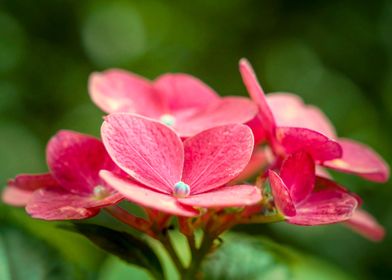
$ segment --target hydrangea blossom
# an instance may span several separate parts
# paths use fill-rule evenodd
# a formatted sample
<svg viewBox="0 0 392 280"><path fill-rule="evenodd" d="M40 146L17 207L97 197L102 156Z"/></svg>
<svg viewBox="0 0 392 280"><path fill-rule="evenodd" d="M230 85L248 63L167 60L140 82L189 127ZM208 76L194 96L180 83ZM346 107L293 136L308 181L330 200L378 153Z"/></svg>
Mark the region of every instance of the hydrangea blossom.
<svg viewBox="0 0 392 280"><path fill-rule="evenodd" d="M89 85L89 90L91 98L95 104L107 113L123 112L134 113L158 120L167 125L173 127L182 138L192 136L206 129L221 125L236 123L245 123L254 118L257 112L256 106L249 99L242 97L228 97L222 98L213 90L197 78L184 74L166 74L159 77L153 82L147 80L135 74L123 70L114 69L99 73L93 73L90 78Z"/></svg>
<svg viewBox="0 0 392 280"><path fill-rule="evenodd" d="M249 161L253 148L253 135L250 129L246 126L238 124L220 126L206 130L182 142L180 138L171 128L158 122L134 115L121 113L108 115L102 127L102 139L109 154L120 168L139 183L133 182L112 173L103 171L101 175L105 182L122 194L129 200L140 205L167 213L182 216L199 216L199 211L193 208L205 208L240 207L255 204L261 200L260 190L254 186L247 185L225 186L228 182L239 174Z"/></svg>
<svg viewBox="0 0 392 280"><path fill-rule="evenodd" d="M303 152L298 152L286 158L282 165L279 176L275 171L269 170L269 177L271 188L276 206L285 217L289 223L301 225L315 225L335 223L344 221L351 217L358 204L357 197L350 194L347 190L328 179L315 176L315 164L311 156Z"/></svg>
<svg viewBox="0 0 392 280"><path fill-rule="evenodd" d="M259 112L253 126L255 134L259 136L256 142L259 142L265 139L271 144L271 147L276 155L289 154L301 150L307 151L319 164L326 167L344 172L355 174L369 180L377 182L385 182L389 177L389 167L381 157L370 148L358 142L348 139L340 139L336 137L336 132L327 117L316 107L304 105L301 99L291 94L282 94L266 97L261 87L251 66L245 59L240 61L240 71L246 87L251 97L258 104Z"/></svg>
<svg viewBox="0 0 392 280"><path fill-rule="evenodd" d="M121 172L109 157L101 141L92 137L71 131L64 130L56 134L49 142L47 148L47 161L51 173L35 175L22 174L10 181L6 190L3 194L3 201L22 206L26 205L26 210L32 217L48 220L83 219L91 217L97 214L102 207L113 205L122 200L123 196L117 193L103 182L99 176L99 171L103 169L117 173ZM20 195L12 199L12 193L20 193Z"/></svg>

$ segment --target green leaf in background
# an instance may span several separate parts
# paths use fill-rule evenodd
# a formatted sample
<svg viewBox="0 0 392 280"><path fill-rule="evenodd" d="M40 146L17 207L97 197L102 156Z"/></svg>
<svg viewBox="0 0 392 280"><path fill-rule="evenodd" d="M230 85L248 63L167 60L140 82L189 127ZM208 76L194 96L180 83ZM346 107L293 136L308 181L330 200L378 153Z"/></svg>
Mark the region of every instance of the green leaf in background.
<svg viewBox="0 0 392 280"><path fill-rule="evenodd" d="M213 280L224 279L232 280L235 279L268 279L281 280L291 279L295 280L326 279L342 280L350 278L335 268L320 261L301 254L265 239L236 234L228 234L224 236L224 243L217 251L206 259L203 269L205 279Z"/></svg>
<svg viewBox="0 0 392 280"><path fill-rule="evenodd" d="M154 251L151 248L146 242L127 233L118 231L102 226L91 224L74 223L72 227L63 227L65 228L73 230L85 236L95 244L104 250L122 259L131 264L134 264L145 268L158 279L163 279L163 270L160 262Z"/></svg>
<svg viewBox="0 0 392 280"><path fill-rule="evenodd" d="M44 242L34 238L17 228L2 224L0 228L0 279L5 280L46 280L83 279L76 275L75 270L69 265L64 265L64 261L56 251Z"/></svg>
<svg viewBox="0 0 392 280"><path fill-rule="evenodd" d="M99 280L113 280L130 279L145 280L149 280L154 279L150 275L146 270L134 265L129 264L117 258L113 257L109 257L103 265L100 271Z"/></svg>

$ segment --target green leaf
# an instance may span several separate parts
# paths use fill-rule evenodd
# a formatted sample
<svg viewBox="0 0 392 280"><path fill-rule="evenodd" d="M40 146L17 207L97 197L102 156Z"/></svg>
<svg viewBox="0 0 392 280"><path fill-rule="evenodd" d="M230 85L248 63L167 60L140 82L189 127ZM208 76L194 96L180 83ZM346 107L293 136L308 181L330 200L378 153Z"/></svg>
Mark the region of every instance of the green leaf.
<svg viewBox="0 0 392 280"><path fill-rule="evenodd" d="M218 250L207 258L203 266L203 270L205 279L213 280L224 279L250 279L254 280L259 279L289 280L318 279L328 279L341 280L350 279L349 277L332 266L321 261L299 253L265 239L236 234L228 234L224 236L224 243Z"/></svg>
<svg viewBox="0 0 392 280"><path fill-rule="evenodd" d="M145 269L143 269L137 266L128 264L115 257L109 257L104 263L99 275L99 280L112 280L127 279L150 280L152 279Z"/></svg>
<svg viewBox="0 0 392 280"><path fill-rule="evenodd" d="M91 224L73 223L73 227L63 227L65 228L73 230L87 237L91 241L102 249L118 257L131 264L134 264L145 268L158 279L163 279L163 270L160 262L154 251L151 248L144 240L137 238L125 232L118 231L102 226Z"/></svg>
<svg viewBox="0 0 392 280"><path fill-rule="evenodd" d="M10 227L3 224L0 229L0 279L5 280L23 280L27 279L32 280L54 280L77 279L81 279L82 275L76 275L72 266L68 265L64 265L64 261L55 250L39 239L36 239L15 227Z"/></svg>

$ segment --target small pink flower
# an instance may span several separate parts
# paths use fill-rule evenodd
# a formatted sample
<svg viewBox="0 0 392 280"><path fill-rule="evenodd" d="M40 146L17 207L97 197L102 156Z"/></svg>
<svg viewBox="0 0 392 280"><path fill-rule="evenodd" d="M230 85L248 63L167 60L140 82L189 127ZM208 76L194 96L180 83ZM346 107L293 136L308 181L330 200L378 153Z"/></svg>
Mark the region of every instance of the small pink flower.
<svg viewBox="0 0 392 280"><path fill-rule="evenodd" d="M356 196L350 194L342 187L328 179L315 176L315 165L311 156L303 152L299 152L287 157L283 163L279 175L275 172L269 169L269 177L271 189L274 199L275 205L284 216L289 223L300 225L308 225L306 226L336 223L348 220L352 215L358 204Z"/></svg>
<svg viewBox="0 0 392 280"><path fill-rule="evenodd" d="M115 204L121 200L123 196L108 188L99 176L99 171L102 169L110 170L117 173L120 171L108 155L103 145L98 139L78 133L70 131L59 131L49 142L47 148L47 160L50 171L48 174L32 175L18 175L14 180L10 180L9 184L3 196L4 202L13 204L26 205L27 212L33 217L48 220L84 219L96 215L100 208ZM22 195L15 197L12 196L19 193Z"/></svg>
<svg viewBox="0 0 392 280"><path fill-rule="evenodd" d="M326 167L348 173L354 174L375 182L384 182L388 180L389 176L389 168L385 161L375 152L370 148L362 144L352 140L346 139L337 139L335 129L325 115L317 108L313 106L305 105L300 98L292 94L271 94L266 97L249 62L244 59L240 60L240 71L244 82L252 99L257 103L259 110L258 116L250 124L254 130L255 135L261 137L255 141L259 142L266 138L270 143L275 154L281 154L285 155L300 151L305 151L310 154L317 163Z"/></svg>
<svg viewBox="0 0 392 280"><path fill-rule="evenodd" d="M105 147L115 163L139 183L132 182L123 177L108 171L102 171L101 175L105 182L122 194L129 200L144 207L151 208L174 215L185 216L197 216L200 212L192 207L216 208L253 205L261 200L260 190L254 186L240 185L229 187L224 185L239 174L249 161L253 148L253 134L247 126L238 124L220 126L206 130L182 142L179 136L169 127L158 122L134 115L122 113L108 115L102 127L102 137Z"/></svg>
<svg viewBox="0 0 392 280"><path fill-rule="evenodd" d="M247 98L239 97L230 97L220 98L218 94L197 78L184 74L166 74L159 77L153 82L147 80L135 74L120 69L113 69L100 73L93 73L90 78L89 85L90 96L95 104L107 113L124 112L137 114L158 120L165 124L170 126L182 137L188 137L209 128L232 123L245 123L253 118L257 112L255 104Z"/></svg>
<svg viewBox="0 0 392 280"><path fill-rule="evenodd" d="M357 209L353 214L349 220L345 222L345 225L354 231L358 233L364 237L373 241L381 241L385 235L385 231L383 227L377 222L375 218L365 211L361 209Z"/></svg>

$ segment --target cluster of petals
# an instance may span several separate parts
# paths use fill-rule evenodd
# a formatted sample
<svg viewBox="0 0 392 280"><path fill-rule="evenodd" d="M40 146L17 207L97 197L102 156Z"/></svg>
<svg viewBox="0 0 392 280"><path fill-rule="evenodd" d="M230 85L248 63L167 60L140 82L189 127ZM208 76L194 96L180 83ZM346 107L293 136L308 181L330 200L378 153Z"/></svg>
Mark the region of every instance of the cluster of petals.
<svg viewBox="0 0 392 280"><path fill-rule="evenodd" d="M93 73L90 78L89 85L89 93L94 103L106 113L115 113L122 112L133 113L158 120L171 127L182 137L189 137L209 128L221 125L236 123L246 123L255 117L258 109L253 102L243 97L226 97L222 98L211 88L195 77L185 74L164 74L152 82L145 79L133 73L117 69L112 69L101 73Z"/></svg>
<svg viewBox="0 0 392 280"><path fill-rule="evenodd" d="M386 182L389 177L389 167L381 157L369 147L353 140L338 137L332 124L319 108L306 104L296 95L289 93L274 93L265 95L249 62L243 58L240 62L240 73L251 98L239 97L220 97L215 91L198 79L186 74L165 74L152 81L127 71L116 69L93 73L89 81L89 93L93 102L107 114L101 129L102 142L96 138L71 131L61 131L50 140L47 147L47 160L50 172L43 174L21 174L10 180L2 195L3 201L11 205L24 206L31 216L48 220L83 219L96 215L102 208L114 205L124 199L143 207L178 216L193 217L204 213L200 209L213 208L260 206L263 200L260 188L252 185L237 183L263 169L267 169L263 176L268 177L274 205L287 222L299 225L318 225L342 222L370 239L379 240L384 236L384 230L371 215L360 209L361 203L359 197L333 181L326 169L331 169L356 175L373 182Z"/></svg>
<svg viewBox="0 0 392 280"><path fill-rule="evenodd" d="M105 184L98 174L100 170L105 169L116 173L120 173L119 169L109 157L101 141L93 137L71 131L63 130L56 134L49 142L47 146L47 161L50 172L43 174L21 174L10 180L2 196L3 201L9 204L17 206L26 206L26 210L32 217L49 220L85 219L98 214L100 208L115 204L124 198Z"/></svg>
<svg viewBox="0 0 392 280"><path fill-rule="evenodd" d="M371 215L360 209L357 209L351 194L348 205L345 204L350 195L346 190L330 180L330 176L324 168L332 169L356 175L368 180L381 183L386 182L389 178L389 168L386 162L374 151L369 147L354 140L337 137L334 127L322 111L315 106L305 105L299 97L290 93L274 93L265 95L248 60L242 59L240 63L240 71L245 85L251 97L258 106L258 115L250 124L254 132L256 142L260 143L264 141L268 142L274 156L275 164L281 167L281 177L273 171L269 171L269 177L275 197L275 202L290 223L306 225L313 225L331 223L348 220L347 225L361 234L373 240L379 240L383 237L384 231ZM295 174L306 176L306 170L310 171L310 159L299 161L296 165L303 163L302 167L294 167L293 158L307 158L296 153L306 153L317 164L315 172L320 176L311 175L311 178L316 178L313 183L303 182ZM251 161L260 162L260 153L266 151L260 150ZM300 188L303 195L299 201L292 192L297 192ZM255 164L245 171L249 174L255 169ZM290 179L288 174L292 174L293 178ZM344 208L346 213L340 212Z"/></svg>
<svg viewBox="0 0 392 280"><path fill-rule="evenodd" d="M101 171L101 177L109 185L129 200L144 207L151 208L167 213L182 216L199 216L199 208L243 207L257 203L262 199L260 191L256 186L246 185L224 186L240 173L248 163L253 150L254 141L252 132L249 127L239 124L224 125L208 129L188 138L183 142L178 134L171 128L159 122L132 114L122 113L116 113L106 117L101 132L104 144L109 154L117 165L133 179L128 179L108 171Z"/></svg>

